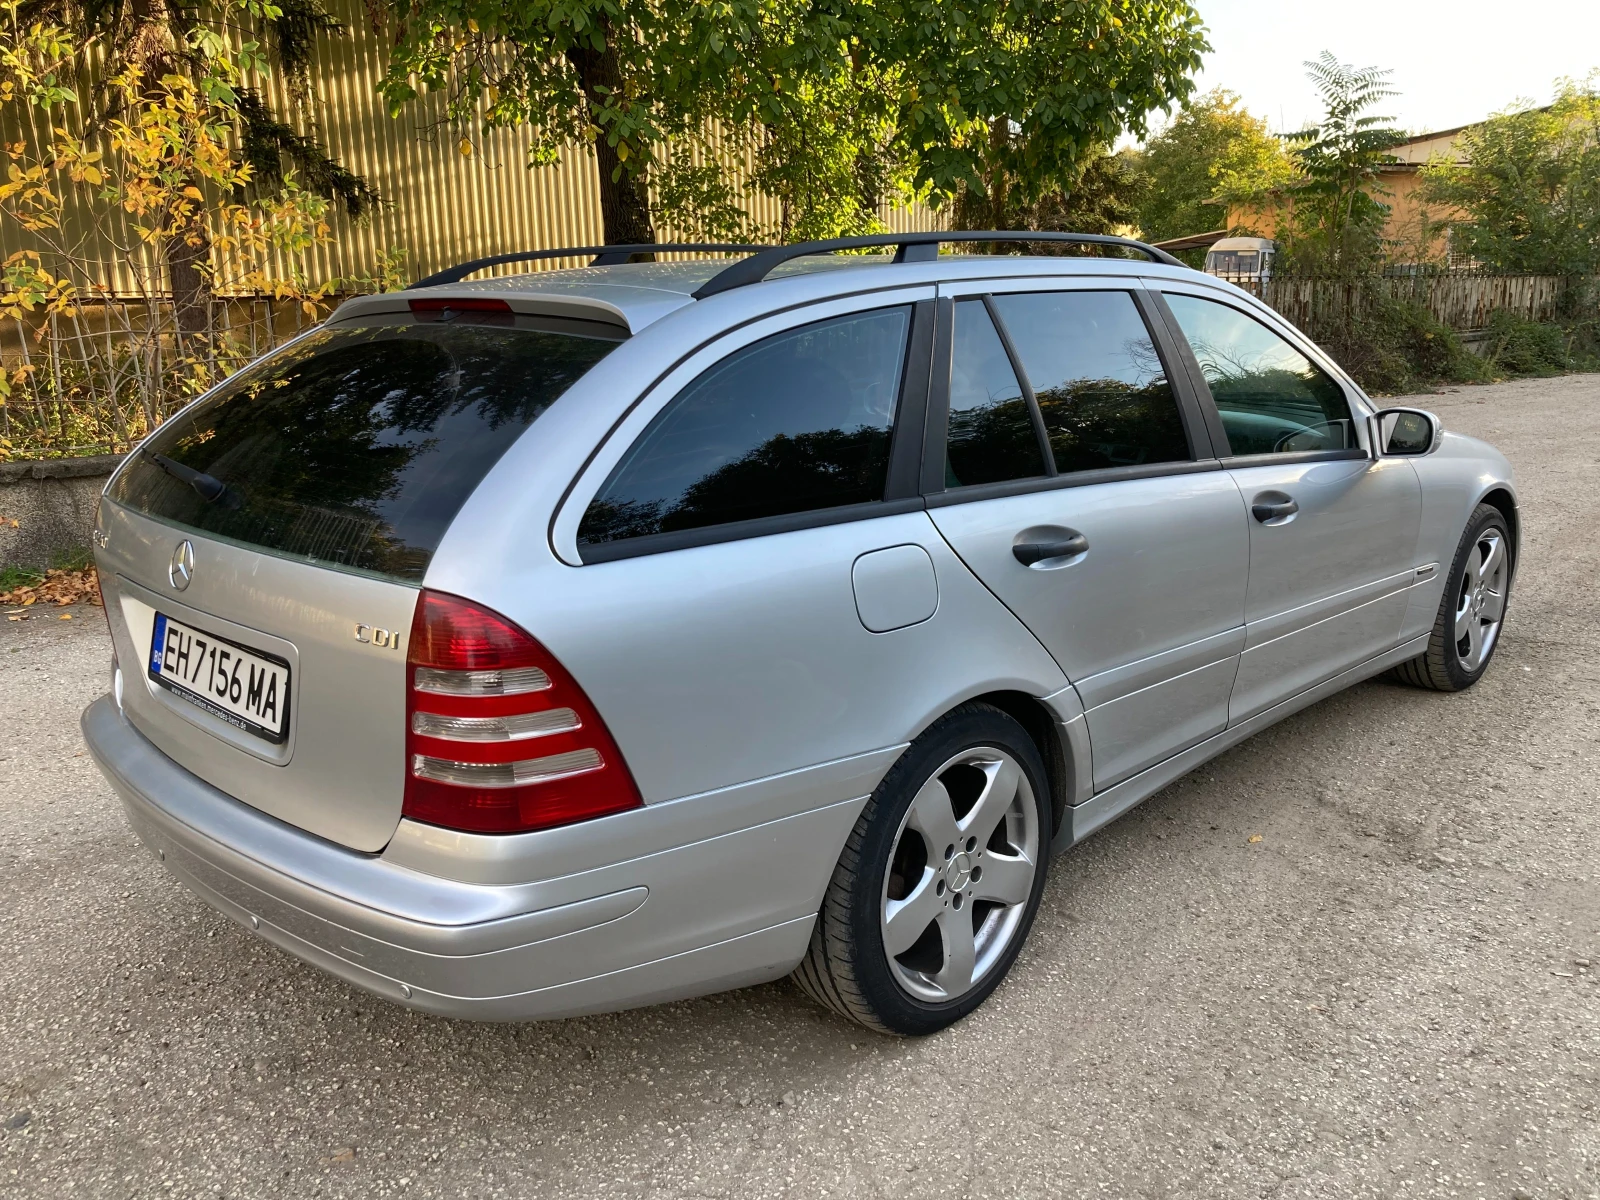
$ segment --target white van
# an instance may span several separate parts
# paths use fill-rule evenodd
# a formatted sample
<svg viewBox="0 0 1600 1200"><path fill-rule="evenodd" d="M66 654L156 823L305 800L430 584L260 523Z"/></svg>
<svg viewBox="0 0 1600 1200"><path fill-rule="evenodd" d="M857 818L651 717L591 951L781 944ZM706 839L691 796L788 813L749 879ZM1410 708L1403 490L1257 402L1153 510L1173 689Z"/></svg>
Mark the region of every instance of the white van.
<svg viewBox="0 0 1600 1200"><path fill-rule="evenodd" d="M1273 240L1259 237L1242 236L1220 239L1207 251L1204 271L1235 283L1264 282L1271 278L1275 244Z"/></svg>

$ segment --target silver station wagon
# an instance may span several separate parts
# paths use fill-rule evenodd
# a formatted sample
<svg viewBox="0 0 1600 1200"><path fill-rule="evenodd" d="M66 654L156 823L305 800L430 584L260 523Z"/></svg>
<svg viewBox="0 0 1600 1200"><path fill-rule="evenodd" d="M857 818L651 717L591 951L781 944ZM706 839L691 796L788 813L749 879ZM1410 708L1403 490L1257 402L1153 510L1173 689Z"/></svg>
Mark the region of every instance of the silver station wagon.
<svg viewBox="0 0 1600 1200"><path fill-rule="evenodd" d="M1517 559L1518 516L1509 463L1418 409L1378 409L1337 365L1260 302L1141 243L1074 235L939 232L740 250L745 256L636 263L613 247L589 268L464 280L483 267L540 253L466 264L400 292L359 298L186 408L127 458L102 497L94 540L116 655L111 692L84 712L83 733L142 841L198 896L290 953L387 999L446 1016L513 1021L616 1009L768 981L791 973L816 1000L870 1027L901 1034L931 1033L976 1008L1002 981L1030 930L1051 858L1195 766L1293 711L1378 672L1446 692L1471 686L1492 658ZM1087 254L939 254L939 243L976 242Z"/></svg>

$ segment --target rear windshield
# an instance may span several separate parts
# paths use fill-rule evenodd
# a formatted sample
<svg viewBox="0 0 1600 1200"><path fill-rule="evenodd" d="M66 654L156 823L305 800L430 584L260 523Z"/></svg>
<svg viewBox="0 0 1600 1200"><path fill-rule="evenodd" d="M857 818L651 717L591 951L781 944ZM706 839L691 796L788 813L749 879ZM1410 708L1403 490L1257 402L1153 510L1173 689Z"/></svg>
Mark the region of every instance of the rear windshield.
<svg viewBox="0 0 1600 1200"><path fill-rule="evenodd" d="M479 324L425 324L319 330L229 381L212 396L159 429L119 472L110 498L141 512L198 532L312 562L419 582L447 527L475 487L509 447L551 403L616 346L623 335L599 325L564 321L558 329L505 328Z"/></svg>

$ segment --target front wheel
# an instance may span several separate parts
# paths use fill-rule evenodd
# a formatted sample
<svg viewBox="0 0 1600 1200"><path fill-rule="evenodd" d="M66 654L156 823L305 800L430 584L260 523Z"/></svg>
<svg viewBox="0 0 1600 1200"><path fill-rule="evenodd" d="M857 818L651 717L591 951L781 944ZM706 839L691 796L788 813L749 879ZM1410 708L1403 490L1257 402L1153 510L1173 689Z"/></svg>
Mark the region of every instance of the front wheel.
<svg viewBox="0 0 1600 1200"><path fill-rule="evenodd" d="M1459 691L1471 686L1483 675L1497 646L1509 600L1514 550L1505 516L1492 505L1479 504L1473 513L1456 552L1426 652L1394 669L1393 675L1402 682L1439 691Z"/></svg>
<svg viewBox="0 0 1600 1200"><path fill-rule="evenodd" d="M832 1010L877 1030L909 1036L933 1033L972 1011L996 988L1014 962L1034 918L1045 882L1052 817L1041 754L1023 727L1001 710L974 702L945 716L914 742L874 792L850 836L826 894L807 956L794 975L803 990Z"/></svg>

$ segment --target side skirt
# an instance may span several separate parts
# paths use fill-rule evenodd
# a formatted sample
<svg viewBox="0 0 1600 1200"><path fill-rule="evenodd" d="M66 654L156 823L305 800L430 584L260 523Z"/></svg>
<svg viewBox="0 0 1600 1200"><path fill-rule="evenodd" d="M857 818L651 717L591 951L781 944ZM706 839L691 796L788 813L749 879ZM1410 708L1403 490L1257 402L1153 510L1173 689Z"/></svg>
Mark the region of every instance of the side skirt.
<svg viewBox="0 0 1600 1200"><path fill-rule="evenodd" d="M1137 806L1145 799L1198 766L1272 724L1335 693L1427 651L1428 634L1423 634L1302 692L1110 788L1068 811L1068 817L1052 842L1052 850L1059 851L1077 843Z"/></svg>

